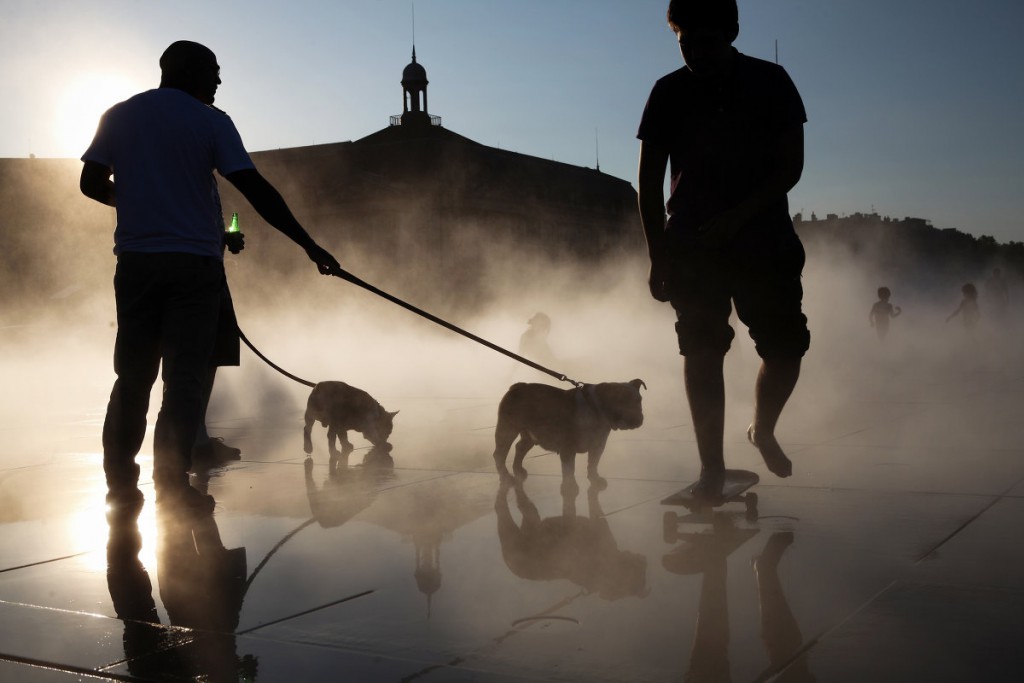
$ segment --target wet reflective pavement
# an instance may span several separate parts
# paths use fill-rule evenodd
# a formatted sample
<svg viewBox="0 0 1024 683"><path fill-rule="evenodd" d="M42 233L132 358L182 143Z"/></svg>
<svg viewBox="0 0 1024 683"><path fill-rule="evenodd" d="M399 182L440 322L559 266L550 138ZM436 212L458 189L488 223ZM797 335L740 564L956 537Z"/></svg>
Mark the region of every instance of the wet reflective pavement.
<svg viewBox="0 0 1024 683"><path fill-rule="evenodd" d="M375 681L1017 681L1024 669L1024 545L1019 541L1024 517L1024 374L982 371L864 382L842 398L799 388L790 409L804 419L784 419L781 434L797 473L784 481L770 476L744 439L745 415L730 411L726 449L729 465L761 473L756 512L737 504L693 516L659 502L694 479L698 465L690 426L670 391L653 389L645 397L646 424L636 431L613 432L600 467L608 488L588 488L581 459L578 492L562 485L557 456L534 449L525 462L530 476L518 486L501 485L490 455L499 393L377 396L388 409L399 409L390 455L370 451L358 434L348 467L330 472L323 428L315 428L313 459L301 452L301 387L286 409L239 417L226 410L210 429L243 451L243 459L197 472L192 483L218 500L213 519L188 521L161 514L147 478L141 515L106 521L99 444L103 402L70 398L52 416L16 406L3 419L0 458L0 681L146 680ZM152 466L149 438L139 459L145 476Z"/></svg>

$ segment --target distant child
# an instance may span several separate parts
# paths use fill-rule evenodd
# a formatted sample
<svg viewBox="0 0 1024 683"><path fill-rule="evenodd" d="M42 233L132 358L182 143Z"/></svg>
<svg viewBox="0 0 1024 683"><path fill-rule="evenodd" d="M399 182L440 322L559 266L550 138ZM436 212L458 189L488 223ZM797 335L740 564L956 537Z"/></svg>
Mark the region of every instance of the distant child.
<svg viewBox="0 0 1024 683"><path fill-rule="evenodd" d="M965 283L962 288L963 299L958 307L946 320L947 323L959 314L962 315L964 329L970 332L975 328L980 318L980 312L978 304L978 294L975 286L971 283Z"/></svg>
<svg viewBox="0 0 1024 683"><path fill-rule="evenodd" d="M890 319L898 317L902 311L900 307L892 305L889 301L891 294L889 287L881 287L876 291L879 299L873 306L869 315L869 320L871 324L876 330L879 340L884 340L888 332Z"/></svg>

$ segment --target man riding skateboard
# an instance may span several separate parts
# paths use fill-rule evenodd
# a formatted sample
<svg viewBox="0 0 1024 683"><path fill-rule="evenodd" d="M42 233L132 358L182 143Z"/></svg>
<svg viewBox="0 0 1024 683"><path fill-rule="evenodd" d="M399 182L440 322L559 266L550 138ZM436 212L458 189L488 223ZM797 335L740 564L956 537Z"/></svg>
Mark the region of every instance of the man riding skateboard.
<svg viewBox="0 0 1024 683"><path fill-rule="evenodd" d="M732 46L739 30L736 0L671 0L667 15L669 25L677 37L685 66L655 82L640 123L639 207L651 261L649 288L654 299L670 302L677 313L676 331L684 364L684 380L702 466L696 492L711 502L720 499L726 475L723 453L725 394L722 362L735 334L728 321L732 305L749 332L763 361L756 380L754 419L746 434L773 473L783 478L792 474L792 464L774 437L777 421L795 386L810 337L801 305L804 252L789 215L787 196L802 174L804 106L794 85L782 67L738 53ZM662 186L670 162L671 193L666 205Z"/></svg>

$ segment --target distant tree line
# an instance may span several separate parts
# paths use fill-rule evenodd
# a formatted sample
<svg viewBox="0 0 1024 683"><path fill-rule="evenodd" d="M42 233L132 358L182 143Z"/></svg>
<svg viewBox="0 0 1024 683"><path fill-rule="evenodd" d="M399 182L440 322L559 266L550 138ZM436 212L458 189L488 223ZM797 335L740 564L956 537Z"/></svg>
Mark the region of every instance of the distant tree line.
<svg viewBox="0 0 1024 683"><path fill-rule="evenodd" d="M881 277L920 283L926 281L950 284L984 280L995 268L1000 268L1007 278L1024 282L1024 243L1017 241L1001 244L989 235L975 236L954 228L938 229L922 218L893 219L875 214L856 213L843 217L830 213L822 220L813 214L809 220L799 214L794 217L794 224L810 254L828 252L841 254L860 263L869 271Z"/></svg>

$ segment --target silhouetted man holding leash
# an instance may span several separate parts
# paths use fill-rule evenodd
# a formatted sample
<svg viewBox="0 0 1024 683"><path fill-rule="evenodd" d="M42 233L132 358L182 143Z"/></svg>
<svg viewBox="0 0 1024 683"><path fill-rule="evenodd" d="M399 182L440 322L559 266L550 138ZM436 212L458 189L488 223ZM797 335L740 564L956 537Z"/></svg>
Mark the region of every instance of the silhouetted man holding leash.
<svg viewBox="0 0 1024 683"><path fill-rule="evenodd" d="M161 87L137 95L109 109L101 119L95 138L84 155L80 186L84 195L117 209L114 238L117 261L114 283L118 327L113 366L117 375L103 427L104 469L108 487L108 502L113 508L138 509L143 499L137 487L139 468L134 459L142 445L151 388L162 362L163 398L154 433L154 482L158 500L197 513L212 513L215 500L189 486L187 471L198 422L202 417L202 385L216 337L221 294L224 287L222 218L213 174L215 170L233 184L267 222L302 247L322 275L341 275L343 271L333 256L316 244L292 214L279 192L255 169L230 118L212 106L220 77L216 56L205 46L185 40L171 44L160 58Z"/></svg>
<svg viewBox="0 0 1024 683"><path fill-rule="evenodd" d="M685 66L656 81L640 123L639 206L651 261L650 290L654 299L671 302L677 314L676 330L684 365L684 380L702 466L697 490L711 502L720 497L724 478L723 439L725 400L723 362L735 333L727 322L734 303L739 319L747 326L762 362L755 386L755 413L747 437L759 449L769 470L781 477L790 476L793 466L775 439L775 425L798 379L801 360L811 340L801 308L804 252L789 215L787 194L802 174L804 106L795 87L782 67L738 53L732 46L739 30L736 0L671 0L667 21L677 37ZM666 168L671 163L671 193L666 206L663 190Z"/></svg>

